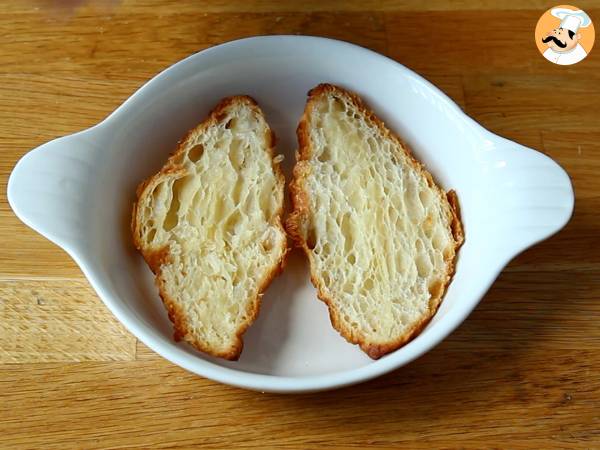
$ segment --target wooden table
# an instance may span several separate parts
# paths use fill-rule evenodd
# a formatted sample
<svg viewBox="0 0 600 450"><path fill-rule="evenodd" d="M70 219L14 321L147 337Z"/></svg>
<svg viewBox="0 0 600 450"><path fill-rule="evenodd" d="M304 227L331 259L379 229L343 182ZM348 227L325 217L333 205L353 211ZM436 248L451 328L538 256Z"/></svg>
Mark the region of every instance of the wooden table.
<svg viewBox="0 0 600 450"><path fill-rule="evenodd" d="M425 11L421 2L376 0L279 2L270 0L181 2L49 1L7 2L0 7L0 186L0 448L57 448L188 447L196 443L208 448L281 446L286 448L441 447L503 448L600 447L600 43L585 61L572 67L552 66L535 49L533 34L537 19L551 2L506 0L428 2ZM351 41L392 57L436 83L476 120L495 132L541 150L559 162L571 174L577 197L574 217L562 232L516 258L506 269L474 313L449 339L415 362L375 381L333 392L291 396L262 394L229 387L192 375L155 355L126 331L106 309L66 254L19 222L8 207L5 191L8 176L17 159L30 149L50 139L86 128L101 120L149 78L176 61L196 51L242 36L287 33L322 35ZM600 2L577 2L600 24Z"/></svg>

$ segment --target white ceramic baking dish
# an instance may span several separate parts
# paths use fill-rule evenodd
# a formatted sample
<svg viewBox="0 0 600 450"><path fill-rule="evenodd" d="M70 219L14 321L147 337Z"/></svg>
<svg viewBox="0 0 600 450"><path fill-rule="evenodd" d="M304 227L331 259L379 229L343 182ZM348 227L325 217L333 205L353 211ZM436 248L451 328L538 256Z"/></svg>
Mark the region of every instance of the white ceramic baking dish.
<svg viewBox="0 0 600 450"><path fill-rule="evenodd" d="M148 82L100 124L81 132L54 140L26 154L16 165L8 183L8 199L16 215L30 227L69 252L107 307L134 335L159 354L187 370L224 383L260 391L295 392L322 390L365 381L404 365L434 347L468 316L503 268L517 253L559 231L571 217L575 198L568 175L553 161L540 153L489 132L463 113L446 95L414 72L379 54L351 44L322 38L295 36L269 36L239 40L210 48L175 64ZM159 168L184 132L204 119L208 111L224 96L247 93L257 99L278 137L278 152L285 154L285 170L294 163L295 131L309 89L321 82L332 82L359 93L390 128L400 134L444 188L457 190L466 236L453 281L437 314L425 330L410 343L376 362L345 341L331 327L325 305L316 299L303 256L294 253L284 273L268 288L258 321L246 332L244 352L238 362L227 362L208 357L172 339L172 328L155 289L151 273L131 243L129 227L130 213L136 185Z"/></svg>

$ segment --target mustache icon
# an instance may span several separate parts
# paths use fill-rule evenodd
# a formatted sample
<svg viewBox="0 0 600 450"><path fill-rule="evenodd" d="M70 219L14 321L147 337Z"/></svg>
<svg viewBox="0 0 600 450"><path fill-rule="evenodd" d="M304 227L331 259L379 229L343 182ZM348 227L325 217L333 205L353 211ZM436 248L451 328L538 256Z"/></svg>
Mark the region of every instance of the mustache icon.
<svg viewBox="0 0 600 450"><path fill-rule="evenodd" d="M567 44L562 42L557 38L554 36L548 36L544 38L542 38L542 42L545 43L549 43L547 42L553 41L557 46L561 48L565 48Z"/></svg>

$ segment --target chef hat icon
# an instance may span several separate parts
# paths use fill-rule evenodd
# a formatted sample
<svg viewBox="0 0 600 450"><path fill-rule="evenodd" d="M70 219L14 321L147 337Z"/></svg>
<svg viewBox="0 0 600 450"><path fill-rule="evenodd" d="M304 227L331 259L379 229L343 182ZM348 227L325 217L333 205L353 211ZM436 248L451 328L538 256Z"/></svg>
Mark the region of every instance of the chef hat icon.
<svg viewBox="0 0 600 450"><path fill-rule="evenodd" d="M561 19L560 28L566 29L576 33L580 27L584 28L588 27L591 23L591 19L584 11L580 10L573 10L566 8L553 8L550 13L555 17Z"/></svg>

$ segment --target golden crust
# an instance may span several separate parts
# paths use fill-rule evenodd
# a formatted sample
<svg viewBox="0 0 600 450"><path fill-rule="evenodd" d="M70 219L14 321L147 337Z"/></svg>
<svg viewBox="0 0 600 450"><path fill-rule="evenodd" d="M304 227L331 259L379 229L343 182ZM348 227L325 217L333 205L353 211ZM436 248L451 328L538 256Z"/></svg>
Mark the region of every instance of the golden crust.
<svg viewBox="0 0 600 450"><path fill-rule="evenodd" d="M306 107L297 129L297 135L299 146L296 165L293 171L293 180L289 183L292 211L286 222L286 228L295 245L302 248L310 261L311 246L304 232L310 212L308 193L303 186L309 170L308 161L312 152L309 133L309 120L313 105L321 95L333 94L348 99L359 110L363 113L367 121L379 128L385 137L396 141L409 158L411 165L427 179L428 183L450 206L448 214L455 242L454 255L446 259L447 269L445 283L433 290L429 305L429 311L403 335L387 342L369 342L362 336L352 330L343 327L332 299L326 295L318 275L311 263L311 280L317 291L317 296L328 306L331 324L350 343L356 344L373 359L377 359L403 346L419 334L436 313L445 292L454 274L457 253L464 240L464 236L459 211L458 199L454 191L444 192L434 181L431 175L420 162L415 159L410 151L400 138L388 129L385 125L364 103L356 94L330 84L321 84L309 91Z"/></svg>
<svg viewBox="0 0 600 450"><path fill-rule="evenodd" d="M218 351L191 336L187 318L175 300L168 296L161 274L161 267L170 260L169 248L154 249L145 247L140 237L141 222L142 218L137 208L140 199L146 195L150 195L155 186L166 178L181 173L185 173L185 169L178 162L179 157L184 153L188 142L193 136L220 122L223 118L226 108L243 102L251 107L259 114L264 115L255 100L248 96L233 96L222 99L211 112L206 120L186 134L159 172L140 183L136 191L137 199L133 206L131 226L134 245L140 252L155 275L155 280L160 296L174 327L174 339L178 341L183 339L197 349L210 355L230 360L237 360L242 352L243 346L242 336L258 316L262 295L272 281L283 269L288 251L287 244L284 239L281 250L282 256L260 282L258 293L248 307L247 312L248 319L236 330L236 338L234 343L224 351ZM283 189L285 178L278 163L272 162L272 166L278 181L278 186ZM275 134L269 127L269 141L268 152L272 160L275 144ZM283 204L276 213L276 225L284 235L285 231L282 223L283 213Z"/></svg>

